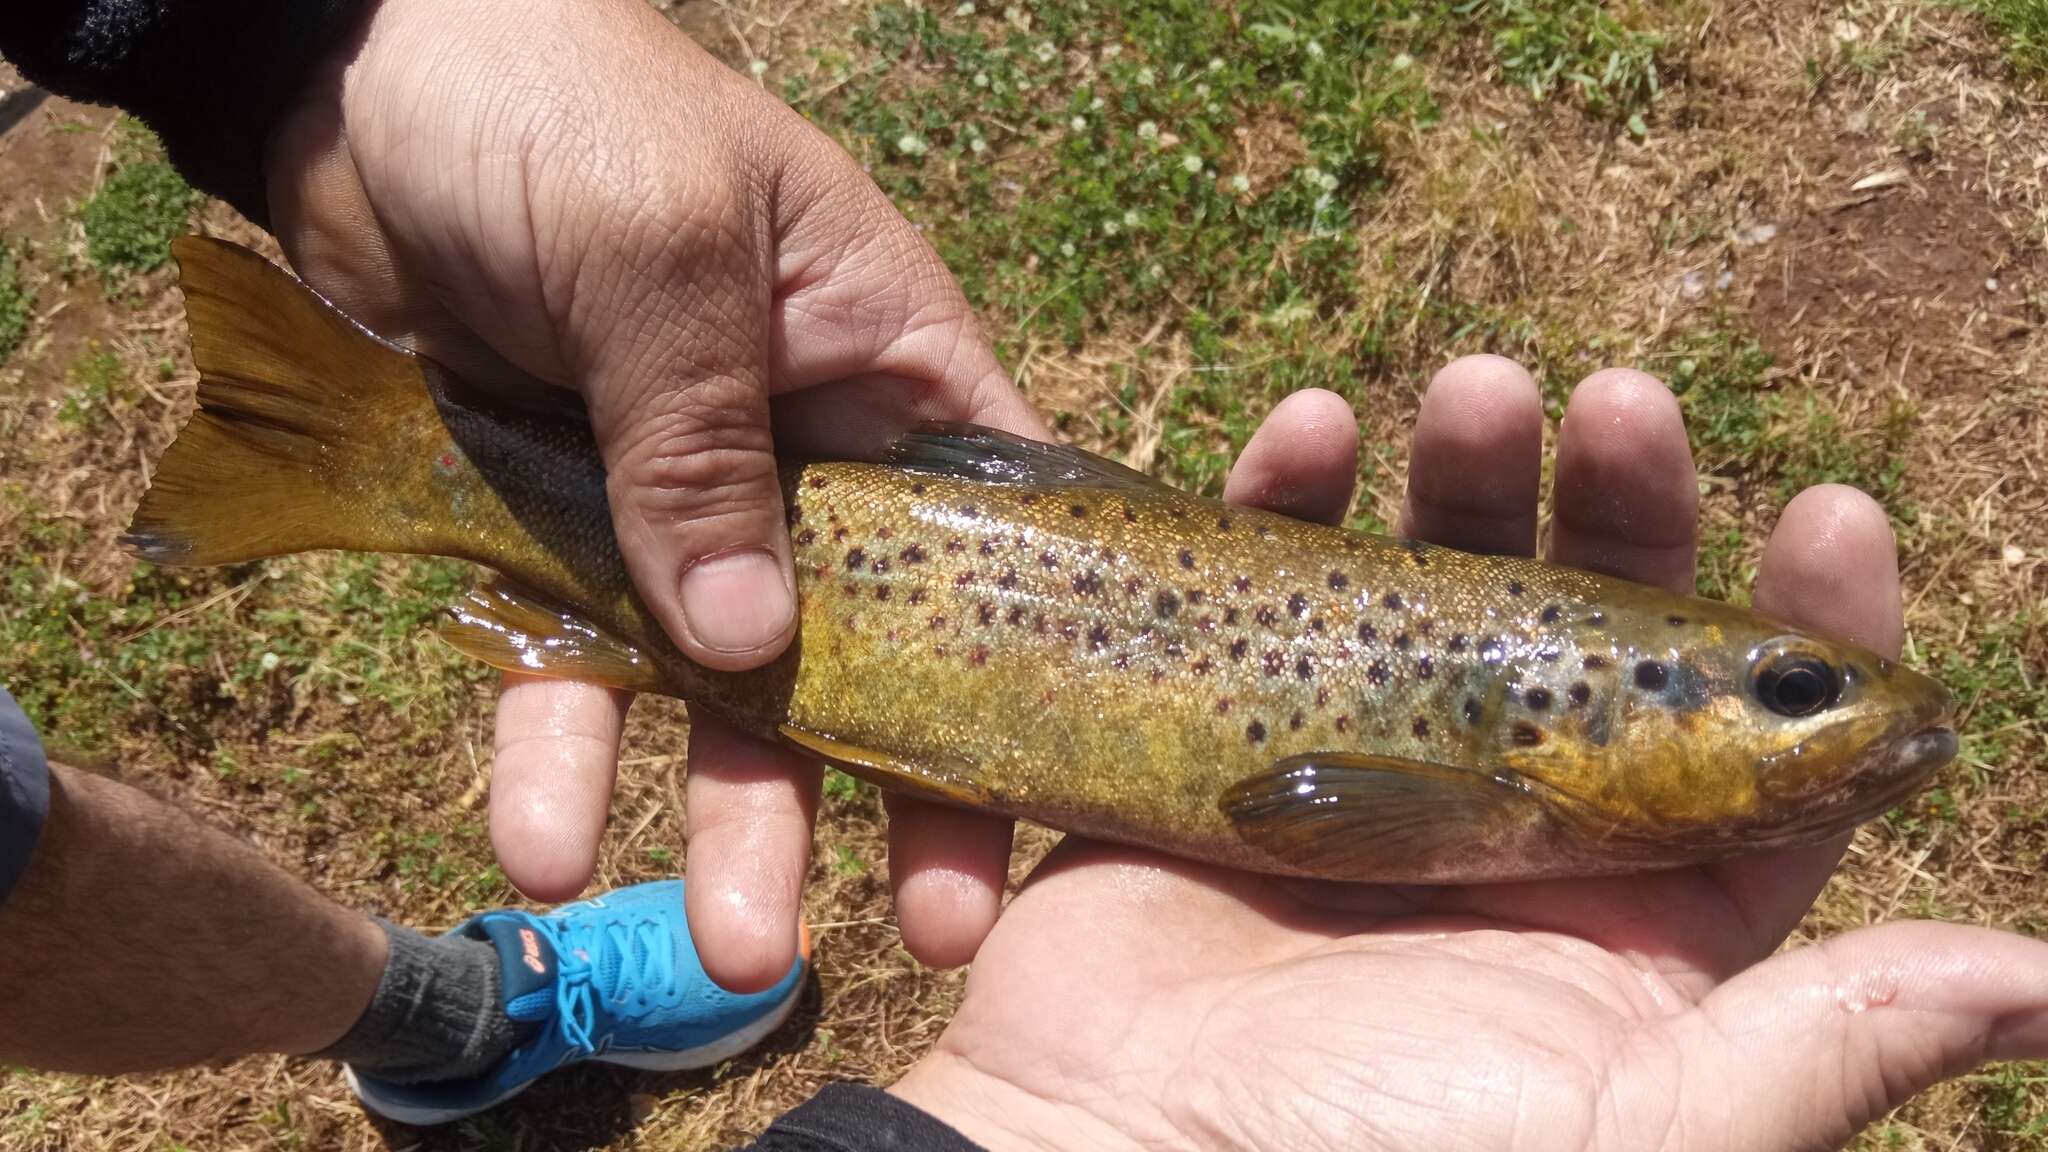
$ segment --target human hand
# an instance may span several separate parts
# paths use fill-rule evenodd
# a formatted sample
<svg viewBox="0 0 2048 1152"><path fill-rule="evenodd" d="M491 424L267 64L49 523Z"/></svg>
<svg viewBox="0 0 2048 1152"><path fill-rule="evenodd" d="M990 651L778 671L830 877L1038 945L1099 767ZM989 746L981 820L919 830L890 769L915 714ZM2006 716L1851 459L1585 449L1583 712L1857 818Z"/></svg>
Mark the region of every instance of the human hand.
<svg viewBox="0 0 2048 1152"><path fill-rule="evenodd" d="M999 368L952 276L854 161L785 105L725 68L638 0L479 6L455 0L381 0L361 31L274 130L266 159L273 224L300 276L369 328L509 395L567 386L584 395L607 467L615 528L636 588L684 652L706 666L734 670L769 662L794 632L794 586L774 455L779 447L862 456L919 419L965 419L1043 438L1045 429ZM690 731L687 794L689 917L709 974L735 991L764 988L789 970L820 779L818 767L697 714ZM534 899L565 900L590 881L609 805L627 696L587 685L508 676L499 705L491 798L492 840L508 879ZM964 962L994 919L1011 843L1007 821L891 799L890 866L905 943L927 963Z"/></svg>
<svg viewBox="0 0 2048 1152"><path fill-rule="evenodd" d="M1425 890L1307 884L1224 871L1069 838L1014 900L977 955L962 1007L933 1052L892 1089L990 1149L1357 1149L1363 1147L1529 1149L1780 1149L1832 1147L1916 1091L1985 1060L2048 1056L2048 944L1975 927L1906 922L1865 929L1773 957L1837 863L1846 841L1679 871L1598 880ZM1662 384L1636 373L1606 372L1576 389L1559 435L1551 559L1689 592L1694 582L1696 483L1678 406ZM1484 357L1452 364L1429 388L1415 432L1404 533L1475 551L1534 552L1542 418L1536 386L1512 363ZM1757 574L1756 606L1795 625L1897 656L1904 628L1894 547L1883 512L1860 492L1828 486L1804 492L1785 509ZM1275 409L1231 473L1228 498L1330 521L1347 505L1358 431L1341 399L1304 392Z"/></svg>

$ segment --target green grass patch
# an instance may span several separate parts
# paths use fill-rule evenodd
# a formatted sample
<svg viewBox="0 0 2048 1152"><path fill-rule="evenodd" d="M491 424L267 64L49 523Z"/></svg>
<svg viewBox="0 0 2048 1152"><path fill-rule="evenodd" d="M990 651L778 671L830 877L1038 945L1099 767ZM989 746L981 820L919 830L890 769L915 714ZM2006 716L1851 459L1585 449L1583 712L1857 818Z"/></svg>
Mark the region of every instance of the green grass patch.
<svg viewBox="0 0 2048 1152"><path fill-rule="evenodd" d="M1968 0L2003 41L2009 58L2022 76L2036 83L2048 79L2048 3L2043 0Z"/></svg>
<svg viewBox="0 0 2048 1152"><path fill-rule="evenodd" d="M18 258L6 245L0 245L0 362L4 362L20 345L26 337L33 295L22 283Z"/></svg>
<svg viewBox="0 0 2048 1152"><path fill-rule="evenodd" d="M86 238L87 260L104 278L153 270L168 261L170 242L184 232L200 197L166 161L153 135L133 121L124 121L117 141L114 166L98 190L83 204L80 214Z"/></svg>

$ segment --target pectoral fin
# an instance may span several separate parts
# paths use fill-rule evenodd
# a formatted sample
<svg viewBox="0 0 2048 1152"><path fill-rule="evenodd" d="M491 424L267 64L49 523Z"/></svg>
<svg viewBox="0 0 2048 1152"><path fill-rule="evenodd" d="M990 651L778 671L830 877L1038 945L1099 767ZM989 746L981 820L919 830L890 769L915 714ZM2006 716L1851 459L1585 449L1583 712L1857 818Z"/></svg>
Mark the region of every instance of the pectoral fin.
<svg viewBox="0 0 2048 1152"><path fill-rule="evenodd" d="M664 686L658 671L639 649L593 626L572 611L497 579L473 589L443 613L437 633L460 652L500 669L532 675L589 682L637 692L661 692Z"/></svg>
<svg viewBox="0 0 2048 1152"><path fill-rule="evenodd" d="M954 805L980 809L989 807L990 798L987 791L967 781L964 766L945 765L933 766L911 763L897 757L802 729L785 723L780 728L782 735L793 744L846 771L879 787Z"/></svg>
<svg viewBox="0 0 2048 1152"><path fill-rule="evenodd" d="M1368 877L1427 874L1461 854L1503 847L1548 818L1547 806L1520 777L1406 759L1331 752L1290 758L1226 791L1219 804L1245 841L1283 862L1320 875Z"/></svg>

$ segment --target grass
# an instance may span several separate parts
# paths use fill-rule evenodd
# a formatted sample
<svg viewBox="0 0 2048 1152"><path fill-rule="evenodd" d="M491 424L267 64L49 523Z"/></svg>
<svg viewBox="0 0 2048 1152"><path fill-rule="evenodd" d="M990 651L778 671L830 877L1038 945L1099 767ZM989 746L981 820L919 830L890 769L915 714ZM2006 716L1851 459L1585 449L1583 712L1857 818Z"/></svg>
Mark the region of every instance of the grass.
<svg viewBox="0 0 2048 1152"><path fill-rule="evenodd" d="M114 165L99 188L80 208L88 262L104 277L155 270L168 260L170 242L184 231L200 198L165 159L153 136L138 124L126 121L117 133Z"/></svg>
<svg viewBox="0 0 2048 1152"><path fill-rule="evenodd" d="M2048 5L2039 0L1969 0L2004 41L2009 58L2022 76L2036 83L2048 78Z"/></svg>
<svg viewBox="0 0 2048 1152"><path fill-rule="evenodd" d="M0 245L0 363L4 363L21 344L27 333L33 294L21 281L20 268L17 258L5 245Z"/></svg>
<svg viewBox="0 0 2048 1152"><path fill-rule="evenodd" d="M1892 512L1904 552L1912 660L1950 683L1966 708L1964 755L1927 796L1873 825L1805 928L1809 936L1914 914L2048 933L2037 877L2048 864L2048 654L2036 528L2048 505L2024 414L2048 402L2027 379L1981 373L1989 398L1857 367L1826 309L1776 316L1744 301L1754 280L1864 258L1833 231L1750 259L1726 260L1730 236L1760 218L1793 228L1813 191L1785 174L1825 168L1844 133L1830 101L1870 111L1873 163L1994 171L1973 149L1993 126L1915 110L1953 105L1954 60L1920 60L1970 32L1963 20L1920 42L1899 21L1819 86L1805 62L1829 57L1835 7L1795 4L1752 29L1721 1L1383 0L1361 3L1098 0L1068 5L862 3L785 14L738 1L731 11L756 48L783 36L765 80L855 153L958 273L1014 372L1064 435L1209 493L1273 401L1302 386L1328 387L1351 399L1367 434L1353 524L1383 531L1399 509L1405 437L1421 381L1453 354L1498 351L1532 367L1554 418L1575 380L1599 366L1633 363L1667 380L1685 410L1703 482L1702 591L1742 600L1772 520L1798 488L1832 480L1869 490ZM189 402L182 336L147 271L194 211L215 212L170 180L151 142L117 126L113 168L79 214L90 275L35 283L78 327L16 353L24 389L0 396L0 674L59 743L248 836L275 859L353 905L432 929L514 896L492 862L485 819L491 681L421 629L468 578L459 564L325 555L190 573L135 564L111 546L140 478ZM515 1107L441 1133L390 1137L424 1147L726 1147L831 1076L886 1081L931 1044L960 995L960 976L922 971L903 954L890 920L882 798L869 784L828 772L805 908L817 931L820 1007L764 1053L698 1076L574 1072ZM324 1065L262 1060L111 1085L15 1072L0 1078L0 1143L27 1148L373 1146L380 1140ZM683 859L681 711L646 700L633 709L599 886L673 873ZM2008 1064L1941 1088L1872 1129L1863 1147L2048 1149L2042 1068ZM1696 299L1671 289L1690 275L1711 287ZM1973 99L1957 115L1991 115L1998 102ZM85 189L41 188L59 204ZM1866 31L1883 15L1851 5Z"/></svg>

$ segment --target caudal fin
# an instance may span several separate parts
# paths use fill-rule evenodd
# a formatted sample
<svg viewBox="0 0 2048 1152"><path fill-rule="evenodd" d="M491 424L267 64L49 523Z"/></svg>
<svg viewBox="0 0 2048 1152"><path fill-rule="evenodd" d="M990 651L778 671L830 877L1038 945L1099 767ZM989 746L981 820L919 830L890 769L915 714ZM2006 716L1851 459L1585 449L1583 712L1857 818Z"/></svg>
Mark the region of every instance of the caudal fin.
<svg viewBox="0 0 2048 1152"><path fill-rule="evenodd" d="M421 359L370 334L284 270L246 248L206 237L184 236L173 242L198 372L198 409L163 456L122 541L145 560L172 566L217 565L316 549L401 550L381 516L369 515L351 478L374 473L377 454L393 450L388 434L400 414L432 407Z"/></svg>

